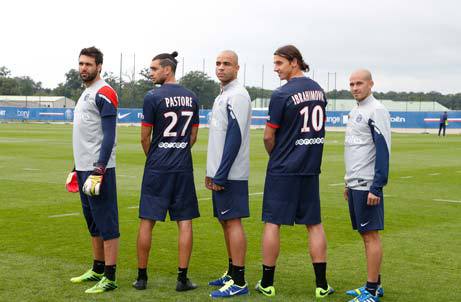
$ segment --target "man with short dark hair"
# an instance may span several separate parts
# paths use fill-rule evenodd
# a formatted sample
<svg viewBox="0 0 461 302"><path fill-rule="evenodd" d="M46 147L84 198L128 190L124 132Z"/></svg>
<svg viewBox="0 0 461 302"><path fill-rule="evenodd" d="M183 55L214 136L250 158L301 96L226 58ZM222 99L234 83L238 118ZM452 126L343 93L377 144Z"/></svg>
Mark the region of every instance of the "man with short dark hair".
<svg viewBox="0 0 461 302"><path fill-rule="evenodd" d="M103 60L103 55L101 51L94 47L82 49L79 58L79 70L80 76L86 88L79 99L74 112L73 135L73 148L75 167L84 216L91 236L94 261L92 268L80 276L72 278L70 282L77 283L88 281L99 281L96 285L86 290L85 293L100 293L118 288L116 278L116 265L120 235L119 231L116 184L115 165L116 125L118 98L116 92L100 76Z"/></svg>
<svg viewBox="0 0 461 302"><path fill-rule="evenodd" d="M378 101L374 97L372 93L373 82L371 74L368 70L361 69L354 72L350 77L350 90L358 105L349 113L345 136L345 151L344 155L346 172L345 181L344 197L348 202L351 220L353 229L358 231L364 241L367 264L367 283L362 287L347 291L347 294L356 297L349 302L377 302L384 293L381 284L380 272L383 253L379 231L384 229L384 202L383 187L387 184L389 169L389 162L391 142L390 115L386 108Z"/></svg>
<svg viewBox="0 0 461 302"><path fill-rule="evenodd" d="M164 221L168 211L171 220L176 220L179 232L178 241L178 273L176 287L176 291L184 291L196 289L198 287L187 278L187 274L192 248L192 219L200 217L194 182L191 149L197 138L199 122L198 108L198 100L195 94L177 83L175 77L177 52L160 54L154 57L150 65L150 75L153 83L161 85L158 89L149 91L144 98L143 113L141 128L141 142L146 158L142 183L139 213L140 222L137 243L138 267L138 276L132 287L141 290L147 287L147 269L152 237L152 230L157 221Z"/></svg>
<svg viewBox="0 0 461 302"><path fill-rule="evenodd" d="M205 184L206 188L212 190L213 214L219 221L222 227L228 255L228 271L221 277L208 283L212 286L220 286L220 289L213 291L210 295L215 298L222 297L229 297L248 293L248 287L245 278L245 260L247 245L241 218L249 217L248 190L249 164L249 144L251 116L251 99L246 89L238 82L237 77L239 67L237 54L233 51L227 50L222 52L217 56L215 71L221 85L221 92L214 101L210 123Z"/></svg>

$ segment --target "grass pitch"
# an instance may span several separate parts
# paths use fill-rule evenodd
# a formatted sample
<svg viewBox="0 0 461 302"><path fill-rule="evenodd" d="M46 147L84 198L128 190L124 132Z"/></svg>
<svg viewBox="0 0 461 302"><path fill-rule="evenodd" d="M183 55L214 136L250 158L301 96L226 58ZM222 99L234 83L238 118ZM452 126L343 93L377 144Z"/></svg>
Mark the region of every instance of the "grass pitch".
<svg viewBox="0 0 461 302"><path fill-rule="evenodd" d="M118 132L117 163L117 181L121 236L120 254L117 271L119 289L113 292L91 297L83 293L90 284L74 285L68 279L83 272L90 267L92 260L89 237L82 214L78 195L67 193L63 183L72 164L71 125L0 124L0 301L206 301L211 288L206 285L210 279L220 276L226 268L227 260L222 232L218 223L212 216L211 195L203 186L206 162L207 130L200 128L198 141L193 150L196 185L202 217L194 221L194 247L188 276L200 286L197 290L184 293L174 292L177 263L177 225L171 221L155 225L149 267L149 282L147 291L136 291L130 286L137 273L135 244L138 224L137 209L144 159L141 147L138 127L119 127ZM437 137L433 135L393 134L389 185L385 189L385 229L383 233L384 255L382 274L385 296L381 301L459 301L461 229L461 136ZM366 280L363 245L357 233L351 230L346 202L342 199L343 181L343 133L328 132L322 168L321 181L322 216L328 240L328 280L337 292L326 301L348 301L345 291L362 285ZM306 231L303 226L282 227L282 245L275 278L277 293L274 301L314 301L314 274L307 251ZM262 142L262 130L252 130L251 135L251 167L250 190L251 218L244 221L248 242L246 278L251 289L261 277L261 213L262 195L267 158ZM231 298L238 301L268 301L252 289L249 296Z"/></svg>

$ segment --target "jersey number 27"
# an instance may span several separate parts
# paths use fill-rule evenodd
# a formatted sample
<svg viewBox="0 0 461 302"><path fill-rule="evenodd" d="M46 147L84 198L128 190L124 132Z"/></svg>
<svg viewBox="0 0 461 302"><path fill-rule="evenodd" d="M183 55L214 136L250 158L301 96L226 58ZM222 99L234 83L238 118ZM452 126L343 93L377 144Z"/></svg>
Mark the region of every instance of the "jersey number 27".
<svg viewBox="0 0 461 302"><path fill-rule="evenodd" d="M174 137L178 136L177 132L176 131L172 131L178 122L178 115L177 113L173 111L169 111L169 112L164 113L164 117L167 118L171 118L171 120L167 127L165 129L163 135L165 137ZM181 111L179 116L183 116L187 118L182 130L181 131L180 136L185 136L188 127L190 123L193 116L193 111Z"/></svg>

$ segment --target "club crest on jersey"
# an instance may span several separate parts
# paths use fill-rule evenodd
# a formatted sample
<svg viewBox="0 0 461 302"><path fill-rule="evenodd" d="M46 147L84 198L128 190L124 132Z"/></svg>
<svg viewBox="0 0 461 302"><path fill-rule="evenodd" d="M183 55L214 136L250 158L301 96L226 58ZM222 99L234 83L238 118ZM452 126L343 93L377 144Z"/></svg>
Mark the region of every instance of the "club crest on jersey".
<svg viewBox="0 0 461 302"><path fill-rule="evenodd" d="M356 117L356 122L358 122L358 123L362 121L363 119L362 115L361 114L357 114L359 115Z"/></svg>
<svg viewBox="0 0 461 302"><path fill-rule="evenodd" d="M87 102L89 101L90 95L91 94L86 94L84 98L84 101Z"/></svg>

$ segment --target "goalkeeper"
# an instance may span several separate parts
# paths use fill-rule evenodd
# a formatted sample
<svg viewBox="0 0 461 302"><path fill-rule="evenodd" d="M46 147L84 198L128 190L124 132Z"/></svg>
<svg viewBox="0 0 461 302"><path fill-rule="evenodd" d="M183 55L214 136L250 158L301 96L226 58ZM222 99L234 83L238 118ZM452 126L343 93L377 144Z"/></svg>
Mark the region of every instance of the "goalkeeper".
<svg viewBox="0 0 461 302"><path fill-rule="evenodd" d="M115 164L116 124L118 100L116 92L100 77L103 59L103 54L95 46L81 50L79 58L79 74L86 88L79 99L75 108L73 130L73 150L75 166L78 184L84 216L91 236L93 258L93 267L82 275L72 278L70 282L77 283L89 281L98 281L95 285L84 292L89 293L100 293L118 288L115 276L120 232L119 231L116 186ZM67 179L72 181L72 176Z"/></svg>

